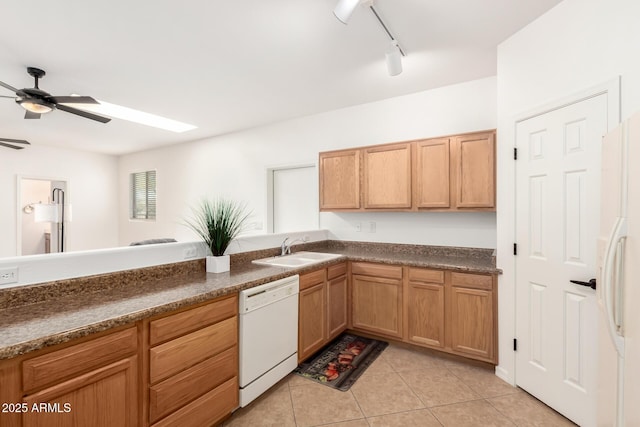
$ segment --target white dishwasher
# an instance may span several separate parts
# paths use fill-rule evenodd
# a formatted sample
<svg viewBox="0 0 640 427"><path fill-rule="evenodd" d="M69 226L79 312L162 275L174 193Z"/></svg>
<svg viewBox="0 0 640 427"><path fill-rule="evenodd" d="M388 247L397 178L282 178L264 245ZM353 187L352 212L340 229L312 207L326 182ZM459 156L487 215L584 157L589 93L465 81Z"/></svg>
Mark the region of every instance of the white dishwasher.
<svg viewBox="0 0 640 427"><path fill-rule="evenodd" d="M295 275L249 289L240 292L239 307L239 360L240 406L244 407L297 367L299 275Z"/></svg>

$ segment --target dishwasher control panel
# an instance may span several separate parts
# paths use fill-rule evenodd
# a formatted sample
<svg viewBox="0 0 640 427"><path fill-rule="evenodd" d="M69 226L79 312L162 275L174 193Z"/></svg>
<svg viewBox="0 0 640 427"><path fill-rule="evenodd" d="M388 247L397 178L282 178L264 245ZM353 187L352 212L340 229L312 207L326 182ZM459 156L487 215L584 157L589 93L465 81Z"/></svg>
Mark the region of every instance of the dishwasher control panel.
<svg viewBox="0 0 640 427"><path fill-rule="evenodd" d="M272 282L249 289L245 290L240 293L239 312L241 314L247 313L299 293L299 276L295 275L287 278Z"/></svg>

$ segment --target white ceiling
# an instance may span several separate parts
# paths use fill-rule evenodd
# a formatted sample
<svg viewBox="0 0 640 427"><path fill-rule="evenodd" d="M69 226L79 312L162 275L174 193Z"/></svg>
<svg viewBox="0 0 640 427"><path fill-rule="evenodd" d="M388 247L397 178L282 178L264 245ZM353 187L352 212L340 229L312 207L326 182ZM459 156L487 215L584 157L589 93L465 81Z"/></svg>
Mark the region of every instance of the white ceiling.
<svg viewBox="0 0 640 427"><path fill-rule="evenodd" d="M497 45L561 0L376 0L375 6L408 55L403 60L403 74L389 78L383 57L389 40L369 9L362 7L355 12L348 26L341 23L331 14L337 0L182 0L114 0L97 2L83 0L45 1L3 0L0 30L0 80L18 88L33 87L33 79L25 73L27 65L42 68L47 72L39 87L55 95L80 94L196 125L199 129L178 134L116 119L106 125L56 110L38 120L23 120L24 111L10 99L0 98L0 137L27 139L33 144L52 145L113 154L120 154L204 138L278 121L495 75ZM0 87L0 96L12 93Z"/></svg>

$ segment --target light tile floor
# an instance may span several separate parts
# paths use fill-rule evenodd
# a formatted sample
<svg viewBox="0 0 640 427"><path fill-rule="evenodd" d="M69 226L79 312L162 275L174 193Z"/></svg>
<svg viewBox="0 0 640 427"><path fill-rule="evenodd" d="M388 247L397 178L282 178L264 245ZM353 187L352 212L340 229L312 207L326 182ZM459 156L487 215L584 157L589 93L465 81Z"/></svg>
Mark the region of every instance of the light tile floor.
<svg viewBox="0 0 640 427"><path fill-rule="evenodd" d="M519 389L512 387L495 376L491 367L436 353L407 348L391 344L376 360L347 392L338 391L292 374L284 379L247 407L238 410L224 423L224 427L251 426L305 427L318 426L341 427L443 426L447 427L532 426L557 427L575 425L539 401Z"/></svg>

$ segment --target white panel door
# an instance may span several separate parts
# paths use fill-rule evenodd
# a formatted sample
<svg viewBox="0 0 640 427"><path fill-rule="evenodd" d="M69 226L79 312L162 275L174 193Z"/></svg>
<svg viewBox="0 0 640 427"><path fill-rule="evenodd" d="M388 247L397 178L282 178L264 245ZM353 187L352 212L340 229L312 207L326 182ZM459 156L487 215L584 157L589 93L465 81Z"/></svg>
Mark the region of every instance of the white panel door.
<svg viewBox="0 0 640 427"><path fill-rule="evenodd" d="M572 284L570 280L586 281L596 277L596 242L599 224L600 174L600 150L602 137L607 131L607 95L603 94L517 123L516 143L518 150L516 169L516 238L518 249L516 260L516 333L518 344L516 355L516 384L583 427L595 425L597 369L597 305L595 291L590 288Z"/></svg>
<svg viewBox="0 0 640 427"><path fill-rule="evenodd" d="M315 166L273 169L273 233L280 233L318 229L319 223L318 190L317 171Z"/></svg>

